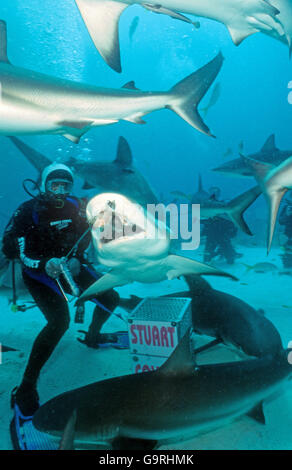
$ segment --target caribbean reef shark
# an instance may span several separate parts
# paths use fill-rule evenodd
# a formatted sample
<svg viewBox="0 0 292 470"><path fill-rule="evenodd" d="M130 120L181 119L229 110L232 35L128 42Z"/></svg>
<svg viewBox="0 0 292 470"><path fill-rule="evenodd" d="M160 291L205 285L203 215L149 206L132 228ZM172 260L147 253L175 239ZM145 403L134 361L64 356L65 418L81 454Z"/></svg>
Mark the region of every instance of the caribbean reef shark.
<svg viewBox="0 0 292 470"><path fill-rule="evenodd" d="M154 1L144 0L75 0L92 39L96 47L108 65L116 71L121 73L121 66L118 28L120 16L127 7L134 4L138 4L153 11L154 7L156 11L174 17L174 12L180 12L207 18L220 22L226 25L231 35L233 41L237 46L247 37L259 31L272 33L276 38L288 35L278 18L280 11L270 2L263 0L250 0L246 1L236 0L160 0L158 5ZM284 0L279 0L281 7ZM285 20L285 14L282 19Z"/></svg>
<svg viewBox="0 0 292 470"><path fill-rule="evenodd" d="M227 345L232 345L244 352L247 355L260 358L269 355L277 355L283 348L280 335L274 325L266 318L263 309L256 310L250 305L237 297L227 293L219 291L211 287L209 283L199 275L186 275L184 278L189 287L189 291L177 292L161 296L166 297L185 298L189 297L193 300L191 304L192 310L192 326L195 332L204 335L210 336L219 339ZM120 306L130 312L142 301L142 298L132 295L129 299L125 298L120 299Z"/></svg>
<svg viewBox="0 0 292 470"><path fill-rule="evenodd" d="M130 82L120 89L113 89L93 86L54 77L10 65L7 55L7 43L6 22L0 21L0 79L1 85L0 134L10 135L27 134L60 134L74 142L78 143L82 135L94 127L116 123L123 120L139 124L144 123L142 117L153 111L165 108L172 110L193 127L208 135L212 134L198 113L197 107L203 97L216 78L222 66L223 58L221 53L206 65L179 82L167 92L140 91Z"/></svg>
<svg viewBox="0 0 292 470"><path fill-rule="evenodd" d="M275 136L273 133L266 141L262 148L257 152L246 156L251 159L269 163L274 165L278 165L288 158L292 155L292 150L280 150L276 145L275 140ZM223 173L227 176L253 177L253 173L250 167L246 162L242 154L239 158L231 160L216 168L212 170L218 172Z"/></svg>
<svg viewBox="0 0 292 470"><path fill-rule="evenodd" d="M200 216L202 219L206 219L218 216L222 216L225 215L229 217L235 225L248 235L252 235L252 232L250 230L243 217L244 212L249 208L254 201L258 198L262 191L260 186L255 186L228 202L219 201L214 198L210 198L201 202L200 205ZM195 203L194 199L191 203Z"/></svg>
<svg viewBox="0 0 292 470"><path fill-rule="evenodd" d="M198 191L190 198L182 192L181 195L190 200L191 204L200 204L200 219L206 219L218 216L226 216L230 218L235 225L248 235L253 235L243 218L244 213L260 195L262 191L259 185L250 189L228 202L220 201L204 190L203 187L201 175L199 175L199 182Z"/></svg>
<svg viewBox="0 0 292 470"><path fill-rule="evenodd" d="M157 197L148 183L140 172L134 167L132 153L128 143L124 137L120 137L119 139L116 157L115 161L86 161L81 159L71 158L65 162L74 172L76 175L84 180L84 184L83 189L89 189L99 187L105 191L114 192L121 194L144 206L147 204L156 204L158 201ZM51 160L16 137L9 138L37 170L40 174L45 167L51 164Z"/></svg>
<svg viewBox="0 0 292 470"><path fill-rule="evenodd" d="M269 210L268 220L267 253L270 251L274 233L279 207L283 197L289 189L292 189L292 155L278 166L256 161L245 157L245 162L249 165L256 179L262 188L263 192L268 204L268 212Z"/></svg>
<svg viewBox="0 0 292 470"><path fill-rule="evenodd" d="M99 293L103 292L113 287L122 286L135 281L145 283L159 282L166 279L170 280L185 274L195 273L224 276L236 279L234 276L207 265L185 257L169 254L170 248L170 231L163 220L158 220L153 213L132 202L123 196L109 193L104 193L96 196L89 201L86 210L87 219L91 227L93 245L96 251L99 263L112 269L83 292L77 303L93 298Z"/></svg>
<svg viewBox="0 0 292 470"><path fill-rule="evenodd" d="M62 394L50 400L39 408L33 419L33 424L38 430L52 435L61 436L69 420L76 412L75 435L75 447L81 443L89 445L100 442L107 443L111 449L154 449L165 443L174 442L190 438L198 434L224 425L245 414L249 414L262 423L265 422L263 407L264 401L280 390L291 377L292 367L288 360L288 352L283 350L276 356L268 355L262 358L229 363L196 366L191 349L189 329L174 352L158 370L154 371L117 377L91 384Z"/></svg>

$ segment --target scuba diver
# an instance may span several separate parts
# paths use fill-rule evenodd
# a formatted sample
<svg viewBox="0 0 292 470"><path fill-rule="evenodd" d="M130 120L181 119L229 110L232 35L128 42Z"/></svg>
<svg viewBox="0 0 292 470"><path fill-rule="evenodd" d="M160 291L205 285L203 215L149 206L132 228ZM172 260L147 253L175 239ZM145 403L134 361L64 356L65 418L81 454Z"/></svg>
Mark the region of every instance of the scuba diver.
<svg viewBox="0 0 292 470"><path fill-rule="evenodd" d="M284 249L284 254L281 255L282 261L284 268L292 269L292 201L291 196L288 200L287 198L286 203L281 212L279 218L279 222L284 228L284 232L286 239L283 247Z"/></svg>
<svg viewBox="0 0 292 470"><path fill-rule="evenodd" d="M217 216L201 221L203 227L202 236L206 237L204 252L204 262L209 263L213 258L220 256L225 259L228 264L233 264L236 258L240 258L244 255L236 252L231 241L237 234L237 229L232 221L223 216ZM220 198L221 190L217 187L212 187L209 189L210 199L221 201Z"/></svg>
<svg viewBox="0 0 292 470"><path fill-rule="evenodd" d="M3 239L3 252L9 259L18 258L21 262L23 280L29 292L47 320L47 324L38 335L33 344L29 359L20 385L12 391L12 404L17 405L23 416L32 416L39 406L39 397L37 391L37 382L42 368L49 358L69 326L70 317L68 303L65 292L72 293L77 286L80 293L102 275L95 272L85 258L84 252L90 244L91 236L85 212L86 201L70 195L73 185L73 175L69 167L62 164L54 163L43 169L40 193L37 197L28 192L32 198L20 205L12 217L6 228ZM119 303L119 294L112 289L105 292L93 300L95 304L92 321L84 340L80 341L91 347L114 346L118 339L116 334L101 334L101 329ZM77 323L83 320L74 318Z"/></svg>

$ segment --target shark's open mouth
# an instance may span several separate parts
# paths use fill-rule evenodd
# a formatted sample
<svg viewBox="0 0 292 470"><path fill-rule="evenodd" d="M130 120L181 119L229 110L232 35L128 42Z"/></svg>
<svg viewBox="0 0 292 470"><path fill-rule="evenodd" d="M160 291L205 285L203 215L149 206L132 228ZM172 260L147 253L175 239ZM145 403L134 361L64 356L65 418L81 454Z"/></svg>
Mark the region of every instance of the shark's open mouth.
<svg viewBox="0 0 292 470"><path fill-rule="evenodd" d="M131 223L124 218L121 217L114 212L113 212L108 220L103 223L99 224L99 230L101 234L100 237L100 243L105 244L118 239L132 237L145 231L139 226L135 224Z"/></svg>

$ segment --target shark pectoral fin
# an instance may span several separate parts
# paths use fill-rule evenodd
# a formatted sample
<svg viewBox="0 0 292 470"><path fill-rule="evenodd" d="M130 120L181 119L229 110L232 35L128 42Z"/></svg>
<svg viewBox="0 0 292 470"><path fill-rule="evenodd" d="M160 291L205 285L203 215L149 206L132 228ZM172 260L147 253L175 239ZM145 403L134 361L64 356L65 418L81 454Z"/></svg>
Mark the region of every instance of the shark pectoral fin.
<svg viewBox="0 0 292 470"><path fill-rule="evenodd" d="M283 27L277 17L280 11L267 1L265 0L254 0L247 3L247 7L248 11L243 12L244 16L240 26L232 24L232 16L231 19L231 23L227 26L233 41L235 45L239 45L245 38L255 33L260 31L273 30L280 34L282 34Z"/></svg>
<svg viewBox="0 0 292 470"><path fill-rule="evenodd" d="M213 60L175 85L169 92L169 103L167 103L166 108L170 109L176 113L193 127L205 134L213 137L207 125L203 121L198 112L197 107L201 100L215 80L222 66L224 58L220 52Z"/></svg>
<svg viewBox="0 0 292 470"><path fill-rule="evenodd" d="M96 47L108 65L116 71L121 73L120 51L118 25L121 13L130 5L118 1L106 0L75 0L85 23L91 37Z"/></svg>
<svg viewBox="0 0 292 470"><path fill-rule="evenodd" d="M93 121L75 121L77 122L69 121L61 121L57 123L58 126L64 128L63 136L68 139L72 141L74 143L79 143L80 139L89 129L93 123Z"/></svg>
<svg viewBox="0 0 292 470"><path fill-rule="evenodd" d="M259 31L260 30L248 26L245 28L241 28L239 29L232 26L228 26L228 29L231 36L232 40L236 46L240 45L243 40L249 36Z"/></svg>
<svg viewBox="0 0 292 470"><path fill-rule="evenodd" d="M249 412L248 411L247 416L251 417L253 419L262 424L265 424L266 422L266 421L263 409L263 402L261 402Z"/></svg>
<svg viewBox="0 0 292 470"><path fill-rule="evenodd" d="M94 283L87 289L84 291L78 299L77 303L81 303L87 300L91 299L95 297L99 294L112 288L124 285L131 282L122 275L118 273L109 272L103 276Z"/></svg>
<svg viewBox="0 0 292 470"><path fill-rule="evenodd" d="M3 62L10 63L8 58L7 49L7 25L5 21L4 20L0 20L0 61Z"/></svg>
<svg viewBox="0 0 292 470"><path fill-rule="evenodd" d="M195 371L196 364L192 345L191 336L193 331L190 326L176 348L167 360L163 364L155 373L158 375L162 374L165 375L194 375Z"/></svg>
<svg viewBox="0 0 292 470"><path fill-rule="evenodd" d="M219 270L213 267L185 257L174 255L169 255L165 261L166 266L169 268L167 272L167 276L170 280L183 275L190 274L212 275L228 277L234 280L238 280L236 277L228 273Z"/></svg>
<svg viewBox="0 0 292 470"><path fill-rule="evenodd" d="M270 251L273 238L277 216L280 204L282 199L288 190L287 188L282 188L281 190L270 193L271 194L266 193L266 196L268 200L269 210L269 220L267 240L267 253L269 254Z"/></svg>
<svg viewBox="0 0 292 470"><path fill-rule="evenodd" d="M77 411L75 408L74 410L68 421L66 425L59 445L59 449L57 450L74 450L74 441L75 429L77 417Z"/></svg>
<svg viewBox="0 0 292 470"><path fill-rule="evenodd" d="M262 192L260 186L257 186L245 192L239 196L230 201L227 207L227 212L233 222L245 233L249 235L253 235L251 231L243 218L244 213L250 206L259 196Z"/></svg>

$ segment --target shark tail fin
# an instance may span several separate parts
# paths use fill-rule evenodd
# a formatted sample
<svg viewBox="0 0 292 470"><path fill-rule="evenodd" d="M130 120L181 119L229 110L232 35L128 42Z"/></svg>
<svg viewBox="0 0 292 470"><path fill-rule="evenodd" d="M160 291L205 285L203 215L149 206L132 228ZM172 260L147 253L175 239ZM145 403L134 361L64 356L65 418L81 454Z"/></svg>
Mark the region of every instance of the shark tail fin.
<svg viewBox="0 0 292 470"><path fill-rule="evenodd" d="M0 20L0 61L3 62L10 63L9 58L8 60L7 45L7 25L5 21L4 20Z"/></svg>
<svg viewBox="0 0 292 470"><path fill-rule="evenodd" d="M261 189L258 185L237 197L232 200L228 205L227 210L228 208L228 213L233 222L245 233L252 236L252 232L250 230L243 217L244 213L257 198L261 193Z"/></svg>
<svg viewBox="0 0 292 470"><path fill-rule="evenodd" d="M279 191L275 192L267 196L269 209L269 222L268 226L267 243L267 254L269 254L271 248L277 217L278 212L281 201L285 194L288 190L287 188L283 188Z"/></svg>
<svg viewBox="0 0 292 470"><path fill-rule="evenodd" d="M170 109L176 113L193 127L205 134L213 137L208 127L204 122L197 109L198 105L216 78L223 64L223 57L220 52L213 60L175 85L170 91L171 102L166 107Z"/></svg>
<svg viewBox="0 0 292 470"><path fill-rule="evenodd" d="M90 35L96 47L108 65L117 72L121 72L120 48L119 41L119 30L118 32L119 19L122 13L129 5L119 1L109 0L75 0Z"/></svg>

